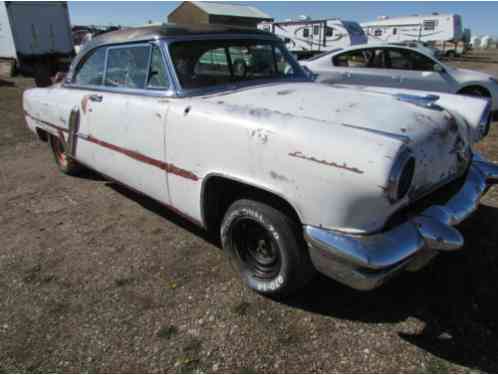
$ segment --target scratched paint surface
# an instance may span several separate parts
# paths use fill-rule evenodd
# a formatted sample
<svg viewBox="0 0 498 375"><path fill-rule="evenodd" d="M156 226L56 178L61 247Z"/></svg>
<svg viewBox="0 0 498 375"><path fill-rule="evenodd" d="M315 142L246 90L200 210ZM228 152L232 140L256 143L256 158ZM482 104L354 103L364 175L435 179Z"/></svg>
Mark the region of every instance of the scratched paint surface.
<svg viewBox="0 0 498 375"><path fill-rule="evenodd" d="M401 102L389 94L367 90L362 91L311 83L293 83L268 84L204 96L169 100L103 93L103 103L89 103L88 96L94 93L81 90L79 97L65 89L40 89L29 91L25 96L25 109L42 120L62 129L68 126L61 121L76 104L82 111L80 131L87 145L78 149L82 159L102 172L201 221L201 195L203 184L213 175L229 177L272 192L284 198L295 208L303 223L357 233L366 233L381 229L391 215L409 202L407 198L394 204L385 197L389 174L398 155L408 147L416 159L412 198L420 191L428 191L442 181L456 176L458 147L468 147L473 137L460 118L456 118L446 111L437 111Z"/></svg>

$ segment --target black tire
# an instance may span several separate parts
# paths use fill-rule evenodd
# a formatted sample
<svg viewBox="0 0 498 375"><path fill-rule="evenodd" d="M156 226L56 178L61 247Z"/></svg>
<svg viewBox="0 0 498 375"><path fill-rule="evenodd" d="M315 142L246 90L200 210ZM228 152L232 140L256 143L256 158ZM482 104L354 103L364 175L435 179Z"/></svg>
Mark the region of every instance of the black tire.
<svg viewBox="0 0 498 375"><path fill-rule="evenodd" d="M455 58L456 56L456 55L455 51L448 51L446 54L447 57L450 58Z"/></svg>
<svg viewBox="0 0 498 375"><path fill-rule="evenodd" d="M462 89L459 93L459 94L471 96L488 98L490 97L490 93L485 89L481 87L477 86L471 86L473 87L469 87Z"/></svg>
<svg viewBox="0 0 498 375"><path fill-rule="evenodd" d="M51 74L50 73L50 68L47 63L40 62L35 65L34 77L36 86L39 87L48 87L52 85L52 82L50 78Z"/></svg>
<svg viewBox="0 0 498 375"><path fill-rule="evenodd" d="M54 159L60 171L68 175L74 176L78 175L82 172L83 168L81 165L71 158L66 155L65 150L65 142L58 137L50 135L50 146L54 156Z"/></svg>
<svg viewBox="0 0 498 375"><path fill-rule="evenodd" d="M224 216L220 230L223 247L235 269L239 271L245 284L250 288L261 294L276 298L290 295L305 286L312 278L316 272L311 262L307 248L301 234L300 226L280 211L266 204L247 199L241 199L231 205Z"/></svg>

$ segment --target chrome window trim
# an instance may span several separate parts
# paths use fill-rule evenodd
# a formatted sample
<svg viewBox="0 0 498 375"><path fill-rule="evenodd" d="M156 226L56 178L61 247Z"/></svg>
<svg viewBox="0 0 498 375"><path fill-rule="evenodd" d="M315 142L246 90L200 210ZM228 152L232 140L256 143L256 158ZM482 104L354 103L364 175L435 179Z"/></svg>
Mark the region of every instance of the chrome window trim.
<svg viewBox="0 0 498 375"><path fill-rule="evenodd" d="M150 58L149 65L149 70L148 74L150 74L150 70L152 61L152 57L153 49L156 48L159 50L164 71L168 80L168 87L158 87L149 85L148 82L149 77L147 77L147 79L146 84L147 82L146 88L149 90L166 91L171 90L172 84L170 72L169 72L167 60L165 58L164 53L164 49L161 43L154 41L155 42L150 42L151 48Z"/></svg>
<svg viewBox="0 0 498 375"><path fill-rule="evenodd" d="M307 78L302 68L285 46L281 40L277 40L273 37L256 37L253 35L248 36L244 35L232 35L228 36L218 35L213 36L203 35L205 36L193 37L188 36L182 37L173 37L161 40L164 46L163 51L167 55L172 76L174 76L175 88L176 95L179 97L187 97L200 96L224 92L228 90L232 90L241 89L253 86L271 83L310 82L311 80ZM176 74L170 52L170 44L178 42L205 40L237 40L240 39L249 39L269 41L280 47L285 56L295 62L293 69L299 69L303 72L303 77L292 78L266 79L255 80L237 83L219 85L196 89L183 89Z"/></svg>
<svg viewBox="0 0 498 375"><path fill-rule="evenodd" d="M105 65L102 85L80 85L70 82L64 82L62 87L70 89L83 90L87 90L99 92L104 92L151 97L172 97L176 96L176 91L172 86L172 79L168 63L164 55L164 49L159 41L154 40L149 42L131 43L125 43L113 45L105 45L97 47L88 51L82 56L81 56L71 69L76 69L82 59L88 54L100 48L104 48L106 54L105 61ZM169 82L169 87L160 89L146 86L144 89L140 89L121 87L104 86L107 72L108 60L108 53L110 49L115 49L146 46L149 47L149 61L148 66L150 71L150 61L153 45L157 46L161 52L161 57L166 70L166 74ZM70 76L69 80L73 81L75 77Z"/></svg>
<svg viewBox="0 0 498 375"><path fill-rule="evenodd" d="M109 59L109 52L115 50L135 48L145 47L148 48L147 64L146 68L147 66L150 70L150 56L152 47L151 47L150 43L133 43L135 44L122 45L118 45L108 46L106 50L105 68L104 73L104 77L102 86L106 88L110 87L118 89L122 89L135 90L140 91L146 89L138 89L126 87L118 86L107 86L106 81L108 69ZM144 82L144 87L146 86L148 75L147 71Z"/></svg>
<svg viewBox="0 0 498 375"><path fill-rule="evenodd" d="M169 49L169 43L185 41L212 40L226 40L249 39L269 41L284 47L283 52L293 60L295 59L286 48L282 41L273 35L235 34L203 34L201 35L183 35L160 38L156 38L146 41L133 41L122 43L113 43L97 45L85 51L76 57L71 66L65 81L63 82L62 87L70 89L95 91L154 97L183 98L187 97L200 96L225 92L229 90L242 89L252 86L274 83L297 82L311 82L305 75L301 78L266 79L250 81L243 83L216 86L208 88L184 90L181 87L174 69ZM143 45L146 44L155 44L160 48L170 85L167 90L147 89L139 89L117 88L103 86L89 85L78 85L71 82L74 78L75 69L88 54L100 48L106 48L106 59L105 63L107 67L107 49L117 47L127 47L131 45ZM297 61L295 61L297 69L302 69ZM104 73L104 78L107 68Z"/></svg>
<svg viewBox="0 0 498 375"><path fill-rule="evenodd" d="M78 72L77 68L79 68L80 64L84 64L88 60L82 62L86 57L98 52L99 48L100 49L104 50L105 54L104 59L104 69L102 77L102 86L105 81L105 76L107 61L107 46L100 46L90 50L82 55L76 58L71 64L70 68L66 77L62 85L64 88L66 84L72 83L75 79L75 76Z"/></svg>

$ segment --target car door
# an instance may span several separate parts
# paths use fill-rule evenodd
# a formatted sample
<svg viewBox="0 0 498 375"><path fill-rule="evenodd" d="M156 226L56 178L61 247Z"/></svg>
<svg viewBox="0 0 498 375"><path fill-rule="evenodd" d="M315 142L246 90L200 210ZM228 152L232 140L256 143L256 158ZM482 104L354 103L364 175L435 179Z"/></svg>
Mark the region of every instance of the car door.
<svg viewBox="0 0 498 375"><path fill-rule="evenodd" d="M104 80L104 90L90 97L91 105L89 117L90 127L89 141L99 146L94 152L95 164L100 172L164 203L169 203L166 172L167 168L165 157L165 128L168 105L166 101L160 99L164 96L165 88L150 86L155 82L164 82L165 68L157 63L157 55L162 56L158 46L146 43L108 47ZM157 81L162 74L162 81ZM151 69L151 60L154 65Z"/></svg>
<svg viewBox="0 0 498 375"><path fill-rule="evenodd" d="M430 91L451 92L452 78L444 70L438 62L414 50L399 48L388 48L387 64L396 84L395 87Z"/></svg>
<svg viewBox="0 0 498 375"><path fill-rule="evenodd" d="M70 113L75 110L79 111L77 127L75 134L73 150L73 155L78 161L91 167L96 169L95 160L95 153L96 145L88 141L91 132L90 123L90 117L92 110L92 100L97 99L103 84L103 80L105 69L106 47L100 47L88 52L79 60L72 76L65 82L60 90L58 90L59 96L56 100L59 110L60 117L67 123L69 123Z"/></svg>
<svg viewBox="0 0 498 375"><path fill-rule="evenodd" d="M335 56L332 61L334 66L334 70L338 69L342 77L342 83L357 85L371 86L394 87L394 81L391 72L385 68L385 50L382 48L366 48L364 49L349 51Z"/></svg>

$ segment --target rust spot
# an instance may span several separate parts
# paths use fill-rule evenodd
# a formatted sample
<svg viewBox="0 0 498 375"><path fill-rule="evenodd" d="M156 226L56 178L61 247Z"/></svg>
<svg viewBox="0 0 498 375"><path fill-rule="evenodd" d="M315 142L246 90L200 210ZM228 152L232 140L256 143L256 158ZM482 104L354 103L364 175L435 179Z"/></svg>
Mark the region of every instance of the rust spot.
<svg viewBox="0 0 498 375"><path fill-rule="evenodd" d="M59 132L68 132L68 130L59 126L56 125L42 120L35 117L28 113L29 112L24 111L25 116L26 116L44 125L51 127Z"/></svg>
<svg viewBox="0 0 498 375"><path fill-rule="evenodd" d="M355 129L358 130L368 132L375 134L382 135L391 138L399 140L402 142L407 144L411 142L411 138L407 136L389 132L381 130L373 129L355 125L350 124L342 123L342 126Z"/></svg>
<svg viewBox="0 0 498 375"><path fill-rule="evenodd" d="M312 156L308 156L299 151L294 151L296 152L289 153L289 156L307 160L318 163L337 168L346 170L355 173L359 174L363 174L365 172L357 168L349 166L345 163L341 164L331 161L323 160L318 159Z"/></svg>
<svg viewBox="0 0 498 375"><path fill-rule="evenodd" d="M286 176L279 174L273 171L270 171L270 175L272 179L288 182L289 180Z"/></svg>
<svg viewBox="0 0 498 375"><path fill-rule="evenodd" d="M82 99L81 105L83 113L86 114L87 112L88 103L89 99L89 95L85 95Z"/></svg>
<svg viewBox="0 0 498 375"><path fill-rule="evenodd" d="M383 192L384 193L388 193L389 190L388 187L383 186L381 185L377 185Z"/></svg>
<svg viewBox="0 0 498 375"><path fill-rule="evenodd" d="M123 154L133 159L159 168L164 170L168 173L174 174L184 178L189 179L195 181L199 180L199 177L193 173L187 170L178 167L173 164L164 162L156 159L151 158L147 156L131 150L123 148L119 146L112 144L106 142L90 136L85 139L88 141L98 145L112 150Z"/></svg>
<svg viewBox="0 0 498 375"><path fill-rule="evenodd" d="M277 95L288 95L294 92L295 91L291 89L287 89L285 90L277 91Z"/></svg>

